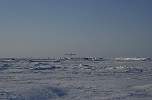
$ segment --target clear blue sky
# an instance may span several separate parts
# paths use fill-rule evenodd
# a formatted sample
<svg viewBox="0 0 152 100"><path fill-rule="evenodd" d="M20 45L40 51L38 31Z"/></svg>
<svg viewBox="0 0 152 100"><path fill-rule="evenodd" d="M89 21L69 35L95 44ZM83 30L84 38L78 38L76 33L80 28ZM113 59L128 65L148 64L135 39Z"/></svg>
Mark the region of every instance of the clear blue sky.
<svg viewBox="0 0 152 100"><path fill-rule="evenodd" d="M1 57L34 56L41 56L45 57L50 56L61 56L65 53L73 51L78 53L79 55L88 56L93 56L91 55L111 57L116 56L152 56L152 0L0 0L0 55Z"/></svg>

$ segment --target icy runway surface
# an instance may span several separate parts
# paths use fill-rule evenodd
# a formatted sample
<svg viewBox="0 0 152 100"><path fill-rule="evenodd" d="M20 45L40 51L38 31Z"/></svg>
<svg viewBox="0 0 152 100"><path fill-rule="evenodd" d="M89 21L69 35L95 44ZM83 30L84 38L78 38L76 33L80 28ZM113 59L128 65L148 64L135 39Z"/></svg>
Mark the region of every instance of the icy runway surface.
<svg viewBox="0 0 152 100"><path fill-rule="evenodd" d="M22 60L12 61L0 61L0 100L152 100L152 61L124 61L108 60L100 61L78 60L72 60L50 61L52 62L46 61L47 62L34 61L34 62L23 59Z"/></svg>

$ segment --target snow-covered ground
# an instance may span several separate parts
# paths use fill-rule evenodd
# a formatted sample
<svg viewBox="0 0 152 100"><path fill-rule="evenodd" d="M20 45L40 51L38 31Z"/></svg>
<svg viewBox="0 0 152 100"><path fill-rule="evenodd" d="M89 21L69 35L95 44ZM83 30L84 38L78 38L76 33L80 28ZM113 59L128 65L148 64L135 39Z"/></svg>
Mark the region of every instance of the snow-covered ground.
<svg viewBox="0 0 152 100"><path fill-rule="evenodd" d="M125 58L121 57L119 58L115 58L115 60L124 61L144 61L151 60L151 58L141 58L137 57L131 58Z"/></svg>
<svg viewBox="0 0 152 100"><path fill-rule="evenodd" d="M39 62L37 60L33 61L26 59L12 59L10 60L4 59L0 61L0 100L152 100L152 62L150 61L137 60L133 61L129 61L106 60L81 60L83 59L75 60L68 59L64 60L42 61Z"/></svg>

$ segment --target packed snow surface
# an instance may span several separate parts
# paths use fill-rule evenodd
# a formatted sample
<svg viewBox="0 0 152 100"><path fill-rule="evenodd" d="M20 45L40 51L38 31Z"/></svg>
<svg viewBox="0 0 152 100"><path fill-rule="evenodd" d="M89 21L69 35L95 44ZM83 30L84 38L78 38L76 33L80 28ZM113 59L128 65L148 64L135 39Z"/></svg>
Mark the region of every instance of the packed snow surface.
<svg viewBox="0 0 152 100"><path fill-rule="evenodd" d="M152 100L152 62L146 60L136 59L132 61L102 60L95 60L91 60L86 58L84 59L76 59L48 60L43 59L38 60L20 59L1 59L0 62L0 100Z"/></svg>

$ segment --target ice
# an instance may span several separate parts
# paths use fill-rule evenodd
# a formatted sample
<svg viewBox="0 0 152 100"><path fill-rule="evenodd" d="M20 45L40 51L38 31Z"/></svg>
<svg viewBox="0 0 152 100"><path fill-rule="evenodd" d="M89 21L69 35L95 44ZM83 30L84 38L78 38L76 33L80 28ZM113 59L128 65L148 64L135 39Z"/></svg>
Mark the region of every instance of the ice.
<svg viewBox="0 0 152 100"><path fill-rule="evenodd" d="M8 69L10 65L6 63L2 63L4 64L0 64L0 71Z"/></svg>
<svg viewBox="0 0 152 100"><path fill-rule="evenodd" d="M95 60L93 57L93 60L75 59L55 59L51 60L43 59L36 59L31 62L31 59L25 58L17 59L13 58L16 60L10 61L0 61L0 100L72 100L129 100L151 100L152 96L152 62L146 60L142 61L138 60L134 61L119 61L111 59L103 60Z"/></svg>
<svg viewBox="0 0 152 100"><path fill-rule="evenodd" d="M44 70L55 69L55 66L45 63L37 63L39 64L35 64L31 69L36 70Z"/></svg>

